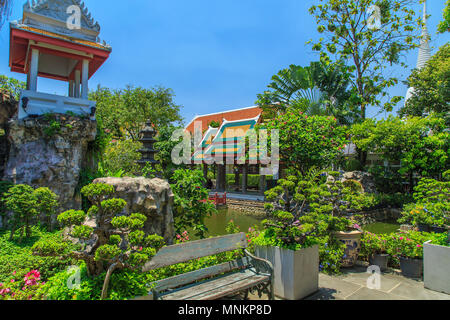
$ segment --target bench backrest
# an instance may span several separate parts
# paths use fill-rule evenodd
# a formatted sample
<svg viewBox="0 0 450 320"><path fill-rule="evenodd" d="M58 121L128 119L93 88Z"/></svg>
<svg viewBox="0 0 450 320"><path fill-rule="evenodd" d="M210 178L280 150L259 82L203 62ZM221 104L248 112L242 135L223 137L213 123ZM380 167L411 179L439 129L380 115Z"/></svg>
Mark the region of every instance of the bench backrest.
<svg viewBox="0 0 450 320"><path fill-rule="evenodd" d="M175 245L164 247L153 257L151 261L147 262L143 268L143 272L144 272L192 260L230 251L247 248L248 243L247 242L245 233L238 233L219 237L195 241Z"/></svg>

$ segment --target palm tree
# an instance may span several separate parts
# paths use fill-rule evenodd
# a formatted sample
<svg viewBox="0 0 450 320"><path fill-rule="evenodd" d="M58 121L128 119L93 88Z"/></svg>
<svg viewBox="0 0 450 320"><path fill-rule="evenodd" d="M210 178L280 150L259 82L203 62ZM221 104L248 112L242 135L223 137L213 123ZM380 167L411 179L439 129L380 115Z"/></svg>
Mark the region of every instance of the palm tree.
<svg viewBox="0 0 450 320"><path fill-rule="evenodd" d="M5 22L9 17L11 14L12 9L13 5L13 0L0 0L0 30L1 30Z"/></svg>
<svg viewBox="0 0 450 320"><path fill-rule="evenodd" d="M342 123L346 124L353 121L355 115L351 110L350 104L348 103L352 95L349 89L349 75L343 69L342 65L336 64L327 66L320 62L313 62L307 67L292 65L287 69L282 70L277 74L272 77L272 82L267 88L272 89L258 96L258 104L265 110L265 115L270 117L278 113L284 113L289 108L298 109L310 115L331 115L336 117Z"/></svg>

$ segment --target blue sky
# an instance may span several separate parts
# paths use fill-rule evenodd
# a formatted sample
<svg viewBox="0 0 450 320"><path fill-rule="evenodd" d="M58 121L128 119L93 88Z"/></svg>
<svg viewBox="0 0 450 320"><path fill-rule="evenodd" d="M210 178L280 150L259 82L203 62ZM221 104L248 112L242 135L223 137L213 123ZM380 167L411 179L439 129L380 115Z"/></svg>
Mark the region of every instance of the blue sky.
<svg viewBox="0 0 450 320"><path fill-rule="evenodd" d="M90 81L90 88L95 88L98 84L112 88L122 88L128 84L145 87L162 86L172 88L176 95L175 102L183 106L182 115L187 123L196 115L252 106L258 93L263 92L270 81L272 75L291 64L306 65L318 58L305 43L309 40L318 38L315 22L308 12L308 8L319 1L311 0L140 0L125 1L86 0L86 4L92 15L102 26L100 37L114 48L110 58L98 71ZM448 34L436 35L437 25L442 18L443 0L428 0L429 30L432 36L433 53L440 46L449 41ZM25 80L25 75L10 72L8 67L9 51L9 27L6 23L0 33L0 73ZM38 91L66 95L66 83L51 80L39 79ZM16 0L10 20L21 19L23 0ZM417 59L417 50L407 55L407 62L413 69ZM402 83L389 93L404 96L407 89ZM395 72L404 80L410 73L399 67ZM378 109L368 109L368 117L382 117L386 114L377 115ZM418 5L416 10L419 16L422 7Z"/></svg>

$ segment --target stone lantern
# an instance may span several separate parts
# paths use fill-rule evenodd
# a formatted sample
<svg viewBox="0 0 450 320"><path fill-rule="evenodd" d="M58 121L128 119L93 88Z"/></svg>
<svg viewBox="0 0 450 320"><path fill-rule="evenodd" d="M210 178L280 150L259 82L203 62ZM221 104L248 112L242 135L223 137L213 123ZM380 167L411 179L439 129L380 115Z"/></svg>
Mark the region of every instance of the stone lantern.
<svg viewBox="0 0 450 320"><path fill-rule="evenodd" d="M140 132L142 137L139 141L143 144L143 148L137 151L142 154L142 159L137 161L143 168L149 162L154 170L155 169L155 165L160 163L154 157L157 152L154 148L154 143L157 141L154 139L156 132L152 125L151 121L147 121L147 122L143 130Z"/></svg>

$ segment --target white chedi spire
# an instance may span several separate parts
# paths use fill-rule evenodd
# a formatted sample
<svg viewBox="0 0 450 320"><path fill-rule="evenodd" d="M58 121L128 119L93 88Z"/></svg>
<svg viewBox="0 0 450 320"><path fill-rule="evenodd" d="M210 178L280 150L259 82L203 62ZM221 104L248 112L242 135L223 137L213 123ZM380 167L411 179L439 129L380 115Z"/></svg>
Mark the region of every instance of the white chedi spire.
<svg viewBox="0 0 450 320"><path fill-rule="evenodd" d="M428 33L427 24L427 4L426 0L424 2L423 22L424 26L423 27L421 43L419 49L419 54L417 64L417 69L422 69L430 59L431 57L431 49L429 44L430 38L430 34Z"/></svg>
<svg viewBox="0 0 450 320"><path fill-rule="evenodd" d="M431 59L431 50L429 42L430 42L430 35L428 31L427 24L428 17L427 16L427 0L424 0L423 19L423 24L422 37L419 49L419 53L417 62L416 69L420 70L425 67L426 63ZM405 100L405 104L412 96L414 92L414 88L412 87L408 89Z"/></svg>

